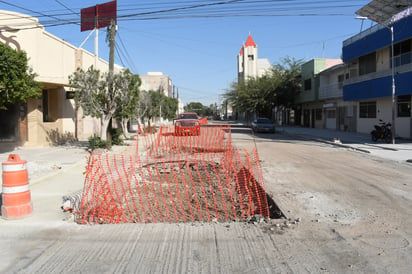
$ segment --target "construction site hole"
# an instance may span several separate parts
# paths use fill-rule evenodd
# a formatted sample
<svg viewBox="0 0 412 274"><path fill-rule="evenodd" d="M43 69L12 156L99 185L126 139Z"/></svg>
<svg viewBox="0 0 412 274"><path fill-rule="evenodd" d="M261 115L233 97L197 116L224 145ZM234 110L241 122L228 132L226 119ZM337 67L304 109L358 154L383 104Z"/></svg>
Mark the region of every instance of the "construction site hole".
<svg viewBox="0 0 412 274"><path fill-rule="evenodd" d="M95 163L90 170L77 216L78 223L96 223L100 224L117 223L187 222L236 221L245 220L251 216L258 215L273 219L285 217L282 212L255 176L253 170L243 166L236 168L234 163L223 163L221 156L209 155L206 161L204 153L201 157L175 157L171 159L154 159L143 162L130 160L125 157L113 158L102 155L93 155Z"/></svg>
<svg viewBox="0 0 412 274"><path fill-rule="evenodd" d="M265 189L259 161L256 151L238 150L232 146L230 127L204 127L200 136L177 137L169 133L174 131L173 127L165 127L160 129L158 134L145 135L143 141L144 153L136 151L134 155L91 154L86 171L86 177L81 202L76 213L76 221L81 224L135 223L178 222L214 222L241 221L257 215L273 219L285 217L284 215Z"/></svg>

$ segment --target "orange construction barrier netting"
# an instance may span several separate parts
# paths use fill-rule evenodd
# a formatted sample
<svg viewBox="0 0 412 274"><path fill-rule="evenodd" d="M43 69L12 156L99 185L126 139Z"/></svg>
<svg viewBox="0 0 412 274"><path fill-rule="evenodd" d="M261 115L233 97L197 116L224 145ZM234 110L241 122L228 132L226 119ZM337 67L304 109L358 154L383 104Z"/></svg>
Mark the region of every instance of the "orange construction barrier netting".
<svg viewBox="0 0 412 274"><path fill-rule="evenodd" d="M151 156L163 156L172 153L183 152L191 154L195 153L214 152L222 152L231 149L231 144L230 125L225 126L202 126L199 135L188 134L183 136L175 134L174 126L162 126L154 133L146 133L141 136L141 138L137 138L138 142L143 142L143 149Z"/></svg>
<svg viewBox="0 0 412 274"><path fill-rule="evenodd" d="M148 154L141 157L133 155L91 154L86 171L85 185L79 210L76 214L76 219L78 223L84 224L172 222L200 222L241 220L253 215L258 214L269 217L268 204L260 167L256 152L240 151L233 149L217 153L208 152L191 154L181 152L171 153L162 157L152 157Z"/></svg>

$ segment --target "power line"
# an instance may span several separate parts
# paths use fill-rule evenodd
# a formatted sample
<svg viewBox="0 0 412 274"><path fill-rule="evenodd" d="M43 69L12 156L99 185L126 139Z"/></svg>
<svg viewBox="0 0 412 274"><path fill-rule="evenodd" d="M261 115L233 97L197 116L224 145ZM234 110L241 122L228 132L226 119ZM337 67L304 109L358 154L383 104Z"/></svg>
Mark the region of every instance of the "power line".
<svg viewBox="0 0 412 274"><path fill-rule="evenodd" d="M37 14L41 16L48 17L57 20L58 22L62 22L63 20L53 15L49 15L39 12L29 9L27 9L23 7L0 0L0 3L3 3L7 5L11 6L27 11ZM74 22L70 22L66 21L66 23L72 23Z"/></svg>
<svg viewBox="0 0 412 274"><path fill-rule="evenodd" d="M136 67L133 61L133 57L132 59L127 49L124 44L119 31L118 30L117 35L118 37L120 42L122 53L124 53L125 57L130 68L134 71L136 71ZM117 39L116 42L117 44Z"/></svg>
<svg viewBox="0 0 412 274"><path fill-rule="evenodd" d="M68 7L64 4L58 0L54 0L66 9L70 11L74 14L79 14L73 10L72 9Z"/></svg>
<svg viewBox="0 0 412 274"><path fill-rule="evenodd" d="M144 3L137 5L135 3L136 8L130 8L130 5L124 7L119 5L118 12L118 21L146 20L159 20L182 19L217 18L238 17L286 17L297 16L301 17L306 16L353 16L353 14L337 13L325 12L320 14L320 10L351 8L355 7L357 8L361 5L353 4L348 4L348 2L359 2L357 1L319 1L311 2L295 0L285 1L278 1L256 0L252 1L248 0L232 0L228 1L211 2L209 1L183 1L170 3ZM55 21L42 21L42 24L47 27L51 27L69 24L80 24L79 13L63 5L60 1L54 0L58 3L64 6L70 13L47 14L44 12L39 12L9 3L5 1L0 2L36 14L40 18L44 17L53 19ZM131 11L140 10L142 6L147 6L147 11L138 13L130 13ZM72 18L62 19L63 16L72 16L73 14L77 15L76 18ZM300 11L307 11L305 14ZM184 4L184 6L177 6Z"/></svg>
<svg viewBox="0 0 412 274"><path fill-rule="evenodd" d="M119 58L121 63L123 67L126 67L121 56L122 56L119 51L119 47L115 47L115 49L118 55L118 59Z"/></svg>

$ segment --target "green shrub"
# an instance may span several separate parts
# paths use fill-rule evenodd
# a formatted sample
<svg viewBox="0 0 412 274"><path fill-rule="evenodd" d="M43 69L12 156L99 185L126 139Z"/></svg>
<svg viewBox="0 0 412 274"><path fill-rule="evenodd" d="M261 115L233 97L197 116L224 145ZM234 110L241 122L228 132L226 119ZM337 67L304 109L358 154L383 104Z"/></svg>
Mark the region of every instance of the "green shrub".
<svg viewBox="0 0 412 274"><path fill-rule="evenodd" d="M105 141L103 140L99 137L95 135L88 138L89 145L89 148L93 150L97 148L110 149L111 147L111 143L109 140Z"/></svg>
<svg viewBox="0 0 412 274"><path fill-rule="evenodd" d="M124 142L122 138L123 130L119 128L115 128L111 130L112 140L112 145L122 145Z"/></svg>

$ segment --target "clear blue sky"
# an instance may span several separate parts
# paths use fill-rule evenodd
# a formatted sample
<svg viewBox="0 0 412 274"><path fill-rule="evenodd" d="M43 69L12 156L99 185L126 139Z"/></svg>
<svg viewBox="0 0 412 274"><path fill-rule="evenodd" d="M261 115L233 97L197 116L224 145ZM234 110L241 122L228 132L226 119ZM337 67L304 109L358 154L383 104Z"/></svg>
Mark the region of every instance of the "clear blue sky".
<svg viewBox="0 0 412 274"><path fill-rule="evenodd" d="M115 55L115 62L129 68L133 73L144 75L151 71L162 72L170 76L174 84L179 90L180 97L186 104L190 102L202 102L205 106L218 101L219 97L237 78L237 55L250 32L258 47L259 58L268 58L272 64L278 63L286 56L307 61L314 58L340 58L343 40L360 32L362 22L355 19L355 12L370 1L347 0L343 1L325 1L289 0L277 1L255 0L138 0L118 0L118 33L116 37L116 45L118 50ZM47 31L76 46L80 45L91 31L80 32L80 9L108 2L109 1L71 0L8 0L0 2L0 9L20 12L39 18L41 24L45 25ZM106 29L99 30L99 57L108 60L109 54L108 46L105 41ZM94 53L94 35L82 47ZM365 22L364 28L370 26L370 22Z"/></svg>

